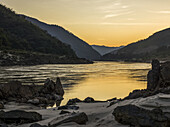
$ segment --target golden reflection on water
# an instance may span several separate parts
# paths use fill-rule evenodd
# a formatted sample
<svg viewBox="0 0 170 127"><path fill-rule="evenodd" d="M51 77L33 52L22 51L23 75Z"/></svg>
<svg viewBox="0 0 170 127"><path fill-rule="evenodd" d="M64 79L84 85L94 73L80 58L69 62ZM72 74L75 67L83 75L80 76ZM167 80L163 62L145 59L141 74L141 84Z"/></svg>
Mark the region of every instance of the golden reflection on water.
<svg viewBox="0 0 170 127"><path fill-rule="evenodd" d="M64 99L61 104L65 104L69 99L76 98L84 99L89 96L97 100L105 100L116 97L118 98L122 98L128 95L132 90L137 89L142 89L146 88L146 76L148 71L151 67L149 63L135 63L115 62L96 62L93 64L77 64L79 65L71 64L55 64L51 65L47 64L48 65L27 66L23 67L19 66L7 67L0 67L0 83L7 82L14 80L18 80L25 84L29 85L33 83L37 85L43 85L45 79L49 78L53 80L60 76L65 92Z"/></svg>
<svg viewBox="0 0 170 127"><path fill-rule="evenodd" d="M65 100L61 104L66 104L68 100L68 99L75 98L83 99L89 96L92 97L97 100L105 100L110 99L115 97L120 98L122 98L126 96L132 91L135 89L142 89L146 88L146 77L147 73L150 68L150 64L144 63L129 63L109 62L98 62L100 63L95 63L97 67L100 67L100 71L99 71L95 73L88 73L88 75L85 79L81 81L76 85L74 85L71 89L65 90L66 94L64 96Z"/></svg>

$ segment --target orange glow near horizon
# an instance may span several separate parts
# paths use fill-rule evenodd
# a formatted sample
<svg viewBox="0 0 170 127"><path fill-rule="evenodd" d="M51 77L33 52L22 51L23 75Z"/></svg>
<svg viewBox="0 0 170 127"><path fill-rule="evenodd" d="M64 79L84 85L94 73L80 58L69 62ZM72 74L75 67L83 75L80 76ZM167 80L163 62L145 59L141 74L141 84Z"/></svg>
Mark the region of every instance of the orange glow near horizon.
<svg viewBox="0 0 170 127"><path fill-rule="evenodd" d="M170 4L170 0L85 0L25 0L1 0L0 2L8 7L13 9L16 13L23 14L27 15L49 24L54 24L59 25L71 32L85 41L90 44L102 45L111 46L117 46L126 45L133 42L146 38L156 32L163 29L170 27L170 10L169 6Z"/></svg>

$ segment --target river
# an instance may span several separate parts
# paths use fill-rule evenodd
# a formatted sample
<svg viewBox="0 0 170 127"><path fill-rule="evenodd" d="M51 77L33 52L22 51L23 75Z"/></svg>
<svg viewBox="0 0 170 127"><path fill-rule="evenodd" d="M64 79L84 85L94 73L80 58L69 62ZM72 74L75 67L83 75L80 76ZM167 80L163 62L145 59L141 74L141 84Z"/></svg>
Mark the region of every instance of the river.
<svg viewBox="0 0 170 127"><path fill-rule="evenodd" d="M50 78L54 80L58 77L60 77L65 91L64 100L61 104L65 104L69 99L77 97L78 98L83 99L89 96L97 100L105 100L110 99L114 97L122 98L128 95L132 90L137 89L142 89L146 88L146 76L148 71L152 66L148 63L136 63L116 62L96 62L93 64L59 64L28 66L24 66L0 67L0 83L8 82L14 80L19 80L24 84L29 85L33 83L37 85L42 85L46 78Z"/></svg>

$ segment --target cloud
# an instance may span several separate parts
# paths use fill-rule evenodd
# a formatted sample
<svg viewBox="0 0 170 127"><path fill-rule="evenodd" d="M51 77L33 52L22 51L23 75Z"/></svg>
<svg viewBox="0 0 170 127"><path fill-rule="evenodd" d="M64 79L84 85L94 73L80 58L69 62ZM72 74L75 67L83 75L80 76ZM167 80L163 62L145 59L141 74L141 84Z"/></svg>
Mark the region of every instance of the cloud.
<svg viewBox="0 0 170 127"><path fill-rule="evenodd" d="M99 23L102 25L123 25L127 26L140 25L162 25L159 23L116 23L108 22Z"/></svg>
<svg viewBox="0 0 170 127"><path fill-rule="evenodd" d="M151 11L149 10L148 12L161 14L170 14L170 11Z"/></svg>
<svg viewBox="0 0 170 127"><path fill-rule="evenodd" d="M130 11L128 12L123 13L119 13L113 14L115 13L111 14L108 14L104 16L105 20L106 18L110 18L123 15L132 14L133 12L134 11Z"/></svg>
<svg viewBox="0 0 170 127"><path fill-rule="evenodd" d="M149 25L147 26L152 25L163 25L160 23L136 23L138 22L130 23L122 22L122 23L108 22L103 22L101 23L67 23L68 26L68 24L71 25L109 25L122 26L141 26L146 25L144 26Z"/></svg>

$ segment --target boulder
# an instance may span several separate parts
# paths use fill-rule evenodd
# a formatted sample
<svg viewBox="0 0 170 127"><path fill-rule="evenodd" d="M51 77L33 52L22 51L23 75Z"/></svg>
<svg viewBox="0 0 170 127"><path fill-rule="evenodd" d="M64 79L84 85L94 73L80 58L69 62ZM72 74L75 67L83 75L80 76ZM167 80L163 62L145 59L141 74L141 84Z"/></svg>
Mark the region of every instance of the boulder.
<svg viewBox="0 0 170 127"><path fill-rule="evenodd" d="M134 126L145 127L169 127L168 123L168 119L162 111L161 109L148 110L138 107L134 105L126 105L124 106L120 106L116 107L113 113L115 120L122 124Z"/></svg>
<svg viewBox="0 0 170 127"><path fill-rule="evenodd" d="M0 120L5 123L8 124L16 123L17 124L29 123L36 122L42 120L42 115L38 114L40 113L34 112L28 112L20 110L11 110L13 111L3 112L5 111L0 111Z"/></svg>
<svg viewBox="0 0 170 127"><path fill-rule="evenodd" d="M95 102L95 101L92 97L88 97L84 99L84 102L89 103Z"/></svg>
<svg viewBox="0 0 170 127"><path fill-rule="evenodd" d="M20 83L22 82L17 81L14 81L10 82L6 84L1 84L0 87L1 94L3 94L3 98L8 98L9 96L14 97L16 97L18 94L18 92L22 84Z"/></svg>
<svg viewBox="0 0 170 127"><path fill-rule="evenodd" d="M44 88L42 89L43 93L48 94L55 94L63 96L64 94L64 90L61 83L60 78L58 78L56 79L56 83L54 82L48 78L48 80L47 78L44 84Z"/></svg>
<svg viewBox="0 0 170 127"><path fill-rule="evenodd" d="M64 123L74 122L81 125L86 124L86 123L88 120L88 119L87 115L83 112L81 113L75 113L70 116L65 117L67 118L61 119L56 119L52 120L49 124L49 127L55 127Z"/></svg>
<svg viewBox="0 0 170 127"><path fill-rule="evenodd" d="M80 99L76 98L72 99L69 99L69 100L66 105L74 105L78 102L82 102Z"/></svg>
<svg viewBox="0 0 170 127"><path fill-rule="evenodd" d="M150 90L155 90L155 89L158 85L160 78L160 64L158 60L152 60L152 70L149 71L147 77L147 89Z"/></svg>
<svg viewBox="0 0 170 127"><path fill-rule="evenodd" d="M56 82L55 88L56 92L56 94L63 96L64 94L64 90L61 83L60 78L57 77Z"/></svg>
<svg viewBox="0 0 170 127"><path fill-rule="evenodd" d="M63 100L63 96L64 92L62 85L59 78L58 77L56 83L49 79L46 80L44 84L45 85L22 85L21 82L17 81L10 82L6 84L1 84L0 87L0 99L3 100L9 101L13 101L21 103L30 103L35 105L44 104L42 105L46 104L46 106L49 104L56 103L54 102L59 101ZM58 103L60 102L56 102Z"/></svg>

